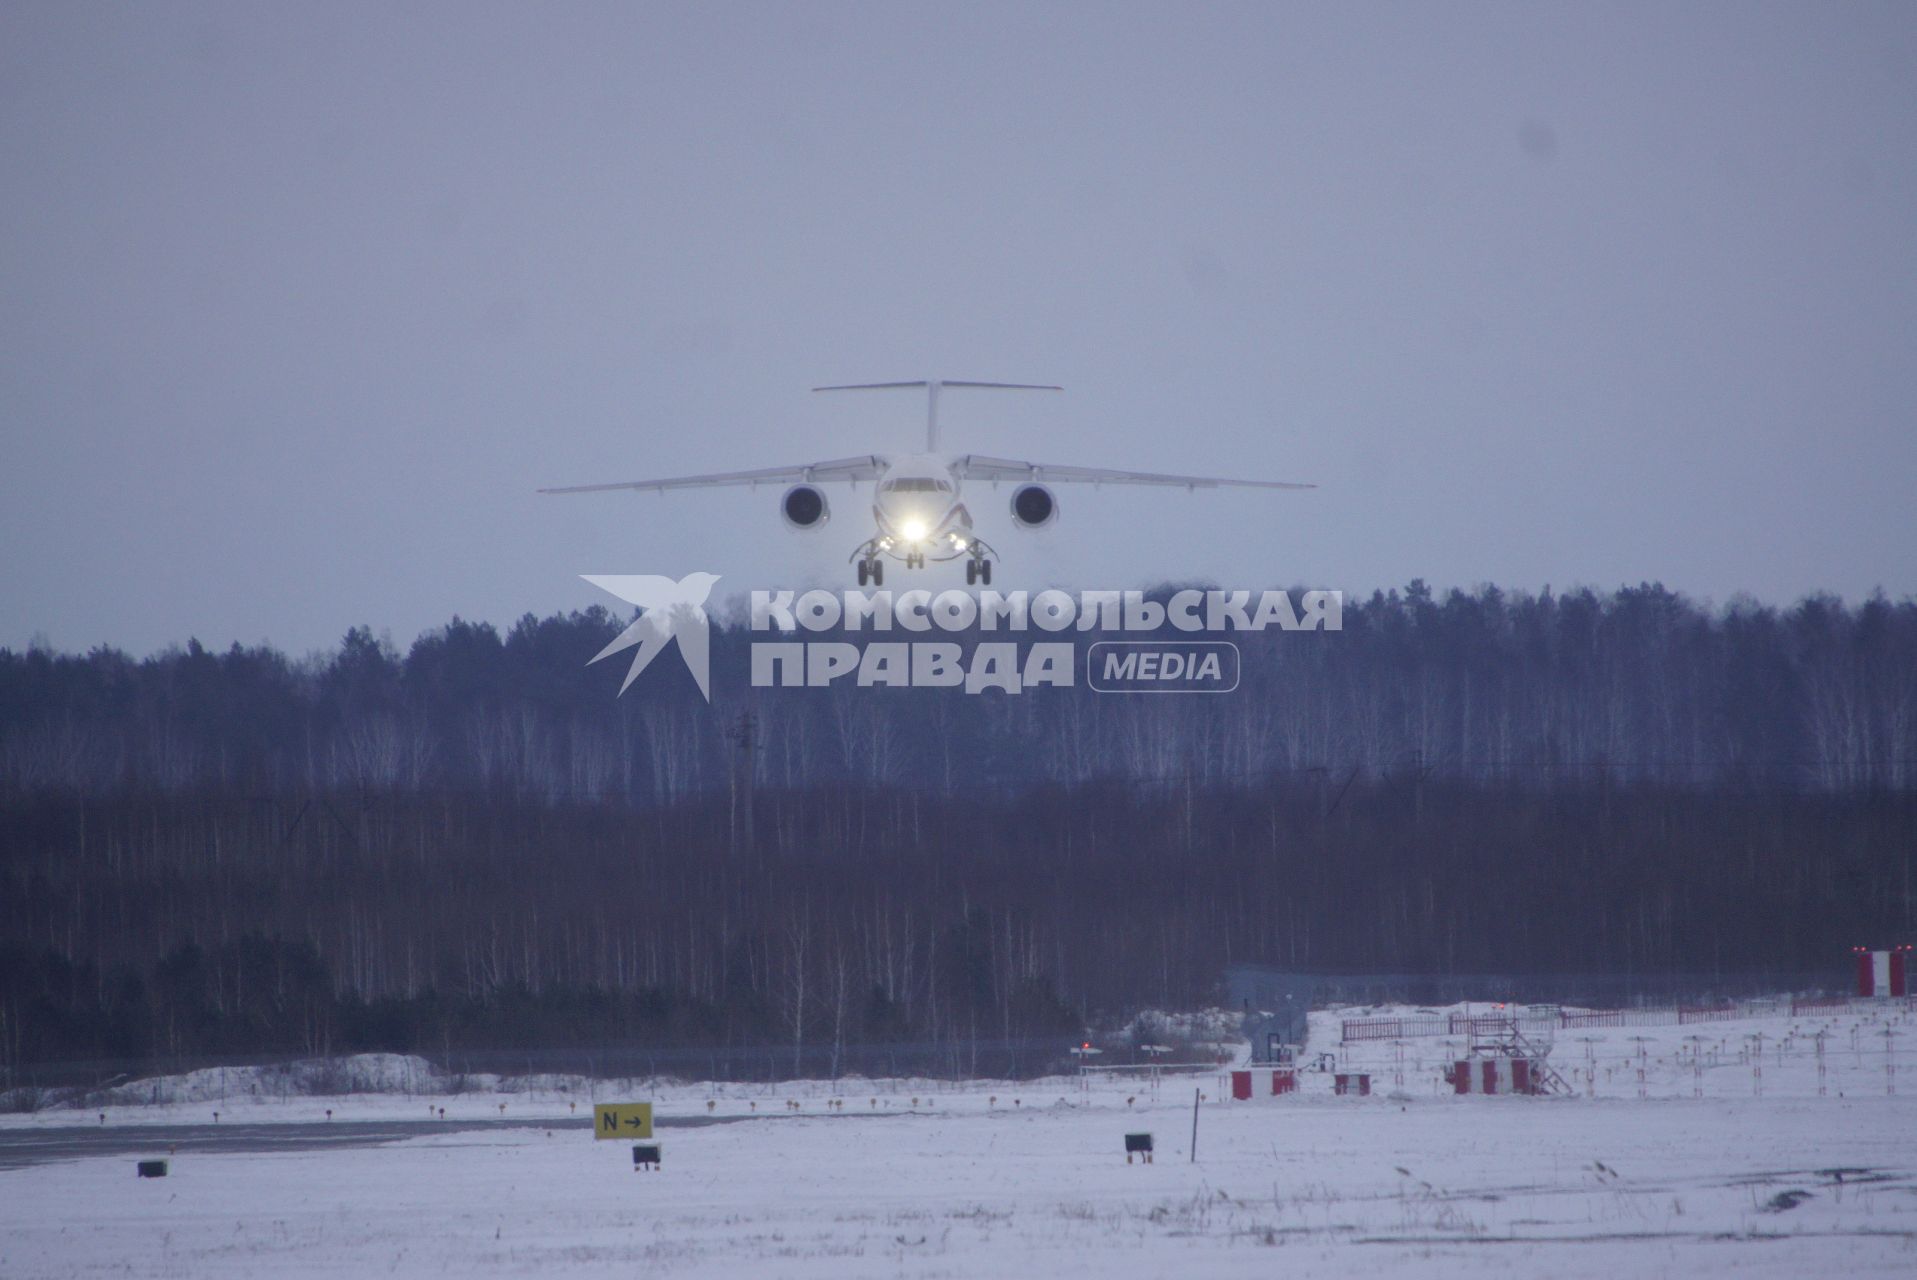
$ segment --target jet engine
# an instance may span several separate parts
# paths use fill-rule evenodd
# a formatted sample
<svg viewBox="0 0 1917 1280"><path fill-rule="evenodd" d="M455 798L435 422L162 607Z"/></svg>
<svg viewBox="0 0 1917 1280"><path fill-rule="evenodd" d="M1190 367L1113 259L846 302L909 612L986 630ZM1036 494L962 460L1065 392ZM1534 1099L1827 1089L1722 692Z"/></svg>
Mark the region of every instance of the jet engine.
<svg viewBox="0 0 1917 1280"><path fill-rule="evenodd" d="M1021 528L1031 529L1042 528L1055 522L1058 516L1058 503L1052 491L1044 485L1033 483L1019 486L1012 495L1010 506L1015 523Z"/></svg>
<svg viewBox="0 0 1917 1280"><path fill-rule="evenodd" d="M781 514L788 527L800 530L816 529L826 524L829 518L829 506L823 490L809 484L797 484L787 490L781 499Z"/></svg>

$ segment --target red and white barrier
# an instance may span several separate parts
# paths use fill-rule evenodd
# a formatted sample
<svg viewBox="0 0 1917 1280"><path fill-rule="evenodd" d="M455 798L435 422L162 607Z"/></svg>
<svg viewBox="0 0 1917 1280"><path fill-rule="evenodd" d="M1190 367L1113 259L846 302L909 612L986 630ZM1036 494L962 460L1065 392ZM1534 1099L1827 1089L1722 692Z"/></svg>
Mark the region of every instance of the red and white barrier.
<svg viewBox="0 0 1917 1280"><path fill-rule="evenodd" d="M1456 1094L1538 1094L1544 1092L1542 1073L1535 1068L1532 1060L1520 1057L1482 1057L1455 1061L1447 1073Z"/></svg>
<svg viewBox="0 0 1917 1280"><path fill-rule="evenodd" d="M1865 998L1902 997L1908 994L1907 979L1907 959L1912 947L1904 946L1886 950L1853 949L1857 959L1857 995Z"/></svg>

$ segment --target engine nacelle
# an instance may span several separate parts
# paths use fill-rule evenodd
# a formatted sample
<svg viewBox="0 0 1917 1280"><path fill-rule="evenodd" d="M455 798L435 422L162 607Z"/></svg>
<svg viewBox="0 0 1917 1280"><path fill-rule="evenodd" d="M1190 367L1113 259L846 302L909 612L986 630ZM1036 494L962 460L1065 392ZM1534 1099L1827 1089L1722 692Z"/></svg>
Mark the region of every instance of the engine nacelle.
<svg viewBox="0 0 1917 1280"><path fill-rule="evenodd" d="M1042 528L1055 522L1058 517L1058 502L1050 489L1042 484L1031 483L1019 486L1012 495L1010 505L1012 515L1016 524L1021 528L1031 529Z"/></svg>
<svg viewBox="0 0 1917 1280"><path fill-rule="evenodd" d="M788 489L782 497L780 507L782 518L789 527L800 530L815 530L826 524L829 518L829 505L823 490L809 484L797 484Z"/></svg>

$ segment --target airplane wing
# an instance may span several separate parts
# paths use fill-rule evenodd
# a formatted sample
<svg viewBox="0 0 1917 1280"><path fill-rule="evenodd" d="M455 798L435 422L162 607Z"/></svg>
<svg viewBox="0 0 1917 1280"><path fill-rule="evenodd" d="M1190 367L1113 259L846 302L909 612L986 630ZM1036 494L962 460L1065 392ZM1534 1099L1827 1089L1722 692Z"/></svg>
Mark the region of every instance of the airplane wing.
<svg viewBox="0 0 1917 1280"><path fill-rule="evenodd" d="M1292 490L1315 489L1315 484L1238 479L1127 471L1106 468L1050 465L976 455L966 455L955 460L954 467L961 478L986 480L1029 481L1056 483L1129 484L1177 487L1192 489L1230 486Z"/></svg>
<svg viewBox="0 0 1917 1280"><path fill-rule="evenodd" d="M868 455L795 466L777 467L637 481L594 484L540 489L539 493L562 494L624 490L662 492L669 489L698 488L785 482L806 483L876 479L883 471L883 458Z"/></svg>

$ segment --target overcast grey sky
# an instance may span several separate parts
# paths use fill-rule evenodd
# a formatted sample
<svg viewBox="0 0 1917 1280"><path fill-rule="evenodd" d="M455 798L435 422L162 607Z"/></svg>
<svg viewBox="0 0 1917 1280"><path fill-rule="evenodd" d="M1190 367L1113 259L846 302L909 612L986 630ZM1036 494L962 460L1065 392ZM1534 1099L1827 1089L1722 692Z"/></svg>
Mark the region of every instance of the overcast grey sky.
<svg viewBox="0 0 1917 1280"><path fill-rule="evenodd" d="M1044 461L1318 481L1312 494L1064 490L1061 524L1037 536L1004 530L1003 491L972 504L1005 556L996 586L1126 587L1174 577L1368 590L1410 580L1529 589L1657 580L1704 599L1917 591L1917 177L1917 5L1881 4L650 5L22 4L0 7L0 645L155 647L189 637L315 648L362 621L405 643L454 614L497 621L604 601L577 573L721 573L720 597L755 586L846 585L865 500L840 491L823 534L786 532L772 491L536 497L534 487L796 462L913 445L922 411L910 397L811 397L815 382L937 377L1063 382L1065 396L954 396L945 418L952 447Z"/></svg>

